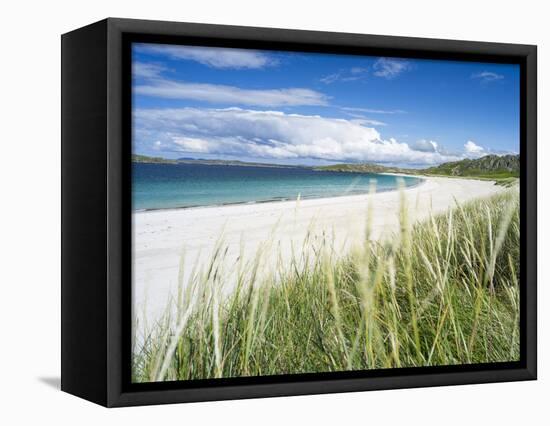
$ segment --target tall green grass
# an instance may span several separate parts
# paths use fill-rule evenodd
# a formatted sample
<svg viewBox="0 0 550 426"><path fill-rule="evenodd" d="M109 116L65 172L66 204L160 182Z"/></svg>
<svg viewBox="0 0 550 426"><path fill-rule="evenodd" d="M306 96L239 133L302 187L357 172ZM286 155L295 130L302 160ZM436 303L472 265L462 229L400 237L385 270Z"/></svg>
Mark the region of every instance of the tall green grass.
<svg viewBox="0 0 550 426"><path fill-rule="evenodd" d="M246 262L241 257L238 266L236 289L228 296L222 297L226 248L221 239L208 265L194 270L188 283L182 283L183 271L180 271L180 289L175 301L176 309L167 309L165 317L150 327L138 324L144 336L135 340L133 351L133 380L138 382L337 371L509 361L519 359L519 213L517 188L488 199L472 202L413 226L408 222L407 205L403 196L400 217L400 231L393 239L381 242L370 240L370 212L363 244L344 257L335 252L333 239L328 234L321 239L306 238L303 249L292 255L293 259L267 275L260 273L265 252L260 248L256 257Z"/></svg>

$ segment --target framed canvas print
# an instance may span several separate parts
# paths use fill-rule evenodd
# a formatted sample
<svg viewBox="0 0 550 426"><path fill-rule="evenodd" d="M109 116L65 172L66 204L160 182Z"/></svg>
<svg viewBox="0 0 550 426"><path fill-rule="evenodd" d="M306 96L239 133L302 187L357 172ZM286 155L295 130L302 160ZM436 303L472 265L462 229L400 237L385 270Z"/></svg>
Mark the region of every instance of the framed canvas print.
<svg viewBox="0 0 550 426"><path fill-rule="evenodd" d="M117 19L107 19L62 36L62 390L107 406L119 406L536 379L536 46Z"/></svg>

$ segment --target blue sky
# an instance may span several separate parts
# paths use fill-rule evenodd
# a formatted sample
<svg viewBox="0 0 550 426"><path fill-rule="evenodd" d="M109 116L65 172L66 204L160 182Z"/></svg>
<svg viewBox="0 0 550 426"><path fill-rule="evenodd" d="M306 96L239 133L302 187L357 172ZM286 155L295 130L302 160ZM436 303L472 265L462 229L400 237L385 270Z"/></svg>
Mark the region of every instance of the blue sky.
<svg viewBox="0 0 550 426"><path fill-rule="evenodd" d="M517 65L373 57L362 56L264 51L151 44L133 44L133 148L135 153L173 158L181 157L231 159L289 164L329 164L341 162L365 162L414 167L423 167L464 158L474 158L492 154L519 153L519 69Z"/></svg>

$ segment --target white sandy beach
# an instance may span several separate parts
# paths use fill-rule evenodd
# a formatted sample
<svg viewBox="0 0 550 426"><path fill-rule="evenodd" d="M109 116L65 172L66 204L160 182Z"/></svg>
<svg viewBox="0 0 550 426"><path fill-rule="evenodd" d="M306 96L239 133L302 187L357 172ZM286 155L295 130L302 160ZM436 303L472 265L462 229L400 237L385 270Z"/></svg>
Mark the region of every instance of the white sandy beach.
<svg viewBox="0 0 550 426"><path fill-rule="evenodd" d="M255 255L260 244L270 241L274 247L281 247L271 252L281 252L283 259L290 257L291 247L300 247L309 229L318 236L324 232L334 236L335 242L343 254L364 236L368 202L372 201L372 238L385 238L397 230L400 201L399 190L368 195L355 195L330 198L210 207L137 212L133 213L134 227L133 302L134 310L140 318L146 315L149 322L158 319L166 307L171 294L176 292L180 258L184 251L184 283L197 259L205 263L212 253L218 239L223 232L228 264L235 264L243 245L244 259L250 259ZM455 204L455 200L461 202L488 196L504 190L492 182L466 179L427 177L421 185L405 190L411 221L422 220L433 214L444 212ZM234 274L228 273L226 291L232 290ZM276 256L272 255L269 261L276 262Z"/></svg>

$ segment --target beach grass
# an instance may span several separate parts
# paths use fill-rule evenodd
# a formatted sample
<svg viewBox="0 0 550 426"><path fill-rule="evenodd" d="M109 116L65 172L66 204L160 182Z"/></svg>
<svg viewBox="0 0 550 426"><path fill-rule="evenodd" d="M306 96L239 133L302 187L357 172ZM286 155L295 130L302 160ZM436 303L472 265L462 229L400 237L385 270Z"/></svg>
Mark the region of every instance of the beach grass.
<svg viewBox="0 0 550 426"><path fill-rule="evenodd" d="M276 270L264 271L264 259L273 248L270 240L259 249L254 260L241 257L236 265L237 288L228 295L223 292L227 250L221 237L208 264L195 266L188 283L183 282L183 259L180 267L179 290L164 317L153 324L134 323L139 335L134 338L132 376L133 382L141 382L305 373L513 361L519 359L519 204L517 186L489 198L458 205L446 213L417 224L410 224L406 197L402 195L399 232L389 239L376 241L370 239L370 213L366 216L367 225L363 243L344 255L338 252L331 234L313 239L313 232L294 251L291 262L280 261Z"/></svg>

